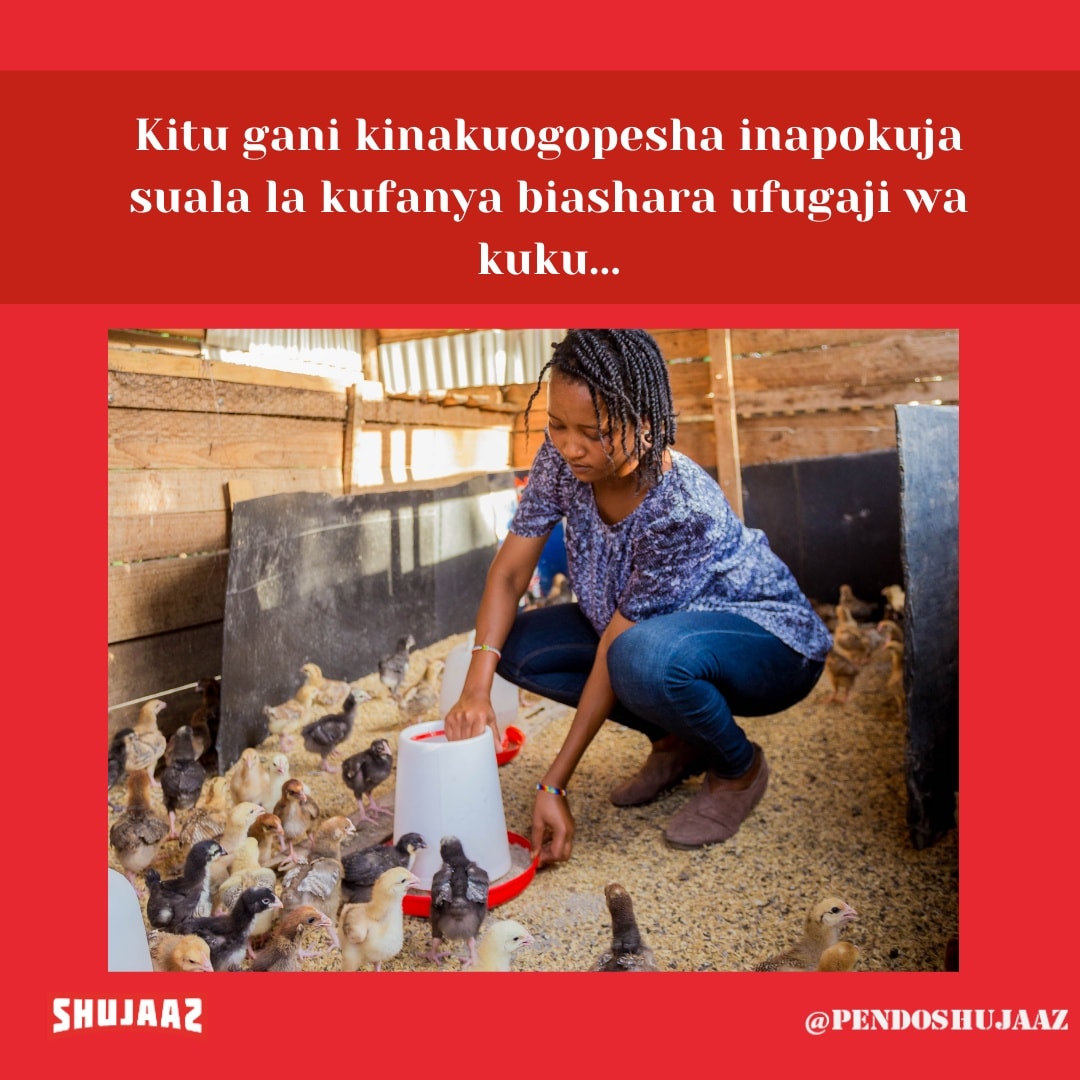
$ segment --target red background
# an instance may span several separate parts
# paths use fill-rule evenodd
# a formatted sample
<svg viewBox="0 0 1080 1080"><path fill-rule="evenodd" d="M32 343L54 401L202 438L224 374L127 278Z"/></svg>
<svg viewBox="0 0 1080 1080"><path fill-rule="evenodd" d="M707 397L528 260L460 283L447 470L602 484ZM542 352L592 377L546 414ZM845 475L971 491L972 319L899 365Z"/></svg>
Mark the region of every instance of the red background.
<svg viewBox="0 0 1080 1080"><path fill-rule="evenodd" d="M1067 682L1072 538L1064 526L1076 357L1075 194L1055 145L1070 140L1076 72L1055 76L1055 93L1029 72L1077 67L1061 4L1027 3L1020 20L974 39L965 17L921 1L872 16L855 3L810 11L714 12L708 27L677 6L618 21L564 3L516 9L508 25L505 5L340 13L325 5L277 16L199 4L149 15L143 5L116 5L108 27L97 10L19 12L0 49L4 69L50 73L5 82L4 273L7 418L8 797L33 801L29 817L7 819L8 1028L27 1051L60 1068L136 1069L163 1077L239 1068L352 1071L353 1054L371 1053L361 1071L453 1069L446 1047L458 1040L489 1069L526 1076L748 1070L762 1076L811 1069L896 1075L993 1064L1059 1075L1071 1036L1059 1033L804 1034L803 1017L816 1008L1068 1008L1076 1002L1071 779L1076 758L1075 705ZM446 985L425 974L367 980L334 975L261 981L105 974L99 783L105 679L105 329L111 325L328 326L581 325L660 326L959 326L963 362L961 704L963 970L959 973L872 974L837 982L681 973L630 984L559 972ZM408 70L420 103L455 101L458 86L431 71L856 72L843 79L751 75L731 82L736 97L779 94L808 115L823 85L837 85L852 108L888 85L904 104L933 84L931 115L984 137L946 170L971 196L972 214L931 228L754 220L736 243L670 217L638 234L635 220L603 237L641 276L610 281L493 283L458 270L459 241L444 247L437 226L392 238L416 264L381 264L356 225L334 219L326 237L308 214L292 237L268 234L265 220L219 225L211 218L133 228L101 195L127 191L129 118L144 113L150 87L187 102L212 86L221 115L245 112L242 76L192 74L202 71ZM181 997L203 997L203 1036L153 1030L52 1033L52 997ZM613 100L602 76L575 77L585 101L553 99L592 115L643 112L656 85L678 98L671 76L620 84ZM510 74L477 80L514 116L542 112ZM610 222L584 217L567 222L574 247L590 247ZM319 113L329 84L305 76L302 111ZM871 70L933 73L880 82ZM285 990L305 999L301 1012L282 1012ZM122 79L64 71L136 72ZM188 72L159 81L149 67Z"/></svg>

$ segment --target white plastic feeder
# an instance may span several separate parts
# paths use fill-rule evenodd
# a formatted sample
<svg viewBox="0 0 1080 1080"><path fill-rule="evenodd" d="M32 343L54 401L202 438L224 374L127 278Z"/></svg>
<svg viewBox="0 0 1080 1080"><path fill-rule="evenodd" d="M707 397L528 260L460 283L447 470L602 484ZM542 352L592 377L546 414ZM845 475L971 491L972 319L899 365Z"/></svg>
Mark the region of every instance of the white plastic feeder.
<svg viewBox="0 0 1080 1080"><path fill-rule="evenodd" d="M443 719L459 698L472 657L471 649L474 643L475 632L471 632L467 642L452 649L447 655L440 685L440 703L439 714ZM505 732L507 725L517 725L519 704L518 687L495 673L493 680L491 698L500 732Z"/></svg>
<svg viewBox="0 0 1080 1080"><path fill-rule="evenodd" d="M459 837L467 857L485 869L493 883L511 869L511 856L503 806L494 741L490 728L470 739L447 741L441 720L411 725L400 733L397 746L394 828L394 842L407 832L416 832L423 836L428 846L418 852L411 871L418 877L417 888L429 891L432 877L441 865L440 839L448 834Z"/></svg>

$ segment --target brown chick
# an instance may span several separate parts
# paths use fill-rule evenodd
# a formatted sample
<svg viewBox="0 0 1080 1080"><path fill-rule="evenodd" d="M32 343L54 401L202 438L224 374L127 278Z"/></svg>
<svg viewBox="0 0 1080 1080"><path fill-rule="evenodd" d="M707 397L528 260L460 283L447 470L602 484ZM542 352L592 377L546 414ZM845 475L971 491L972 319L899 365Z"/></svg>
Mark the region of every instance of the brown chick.
<svg viewBox="0 0 1080 1080"><path fill-rule="evenodd" d="M158 761L163 757L167 744L166 738L158 726L157 715L166 707L166 703L159 699L154 699L143 704L138 719L133 726L131 734L126 737L125 769L129 772L144 770L150 775L153 786L159 786L153 777Z"/></svg>
<svg viewBox="0 0 1080 1080"><path fill-rule="evenodd" d="M895 620L886 618L879 621L876 627L877 632L881 635L883 642L892 641L904 642L903 628Z"/></svg>
<svg viewBox="0 0 1080 1080"><path fill-rule="evenodd" d="M818 962L816 971L851 971L858 960L860 951L856 946L842 939L835 944L824 949Z"/></svg>
<svg viewBox="0 0 1080 1080"><path fill-rule="evenodd" d="M791 948L755 965L753 971L816 971L824 951L839 942L840 934L846 925L858 918L857 912L839 897L828 896L814 904L807 913L802 936Z"/></svg>
<svg viewBox="0 0 1080 1080"><path fill-rule="evenodd" d="M283 859L288 849L280 819L274 814L268 812L259 815L249 828L248 835L258 841L259 861L263 867L275 868Z"/></svg>
<svg viewBox="0 0 1080 1080"><path fill-rule="evenodd" d="M209 946L200 936L193 934L181 935L153 930L150 942L151 958L154 971L173 972L213 972Z"/></svg>
<svg viewBox="0 0 1080 1080"><path fill-rule="evenodd" d="M890 673L886 682L886 687L903 716L906 705L906 693L904 683L904 645L902 641L890 640L884 644L883 648L889 655L891 664Z"/></svg>
<svg viewBox="0 0 1080 1080"><path fill-rule="evenodd" d="M147 892L136 882L136 876L146 870L158 856L161 846L170 832L168 822L153 812L150 793L151 777L145 769L129 772L126 786L127 792L126 808L110 828L109 839L127 878L141 898Z"/></svg>
<svg viewBox="0 0 1080 1080"><path fill-rule="evenodd" d="M850 585L842 583L839 587L839 596L838 605L846 608L857 621L867 621L875 617L876 611L876 606L855 596Z"/></svg>
<svg viewBox="0 0 1080 1080"><path fill-rule="evenodd" d="M309 662L302 665L300 671L305 679L305 687L312 687L314 691L313 703L327 711L339 711L350 693L357 695L357 702L364 700L364 694L354 691L348 682L326 678L317 664Z"/></svg>
<svg viewBox="0 0 1080 1080"><path fill-rule="evenodd" d="M606 903L610 913L612 937L610 949L599 957L594 970L606 972L642 972L657 971L653 953L642 937L636 920L630 895L620 883L609 883L604 890Z"/></svg>
<svg viewBox="0 0 1080 1080"><path fill-rule="evenodd" d="M256 749L247 746L243 751L235 765L228 772L230 791L235 803L250 802L266 805L271 786L271 775Z"/></svg>
<svg viewBox="0 0 1080 1080"><path fill-rule="evenodd" d="M343 971L356 971L369 966L380 972L383 964L400 954L404 941L404 924L403 899L407 890L418 882L418 878L404 867L393 867L381 874L375 883L371 900L365 903L346 904L341 909L339 919L339 932Z"/></svg>
<svg viewBox="0 0 1080 1080"><path fill-rule="evenodd" d="M837 605L838 616L836 628L833 633L833 649L861 667L871 661L872 647L859 626L850 616L842 605Z"/></svg>
<svg viewBox="0 0 1080 1080"><path fill-rule="evenodd" d="M306 905L312 906L336 920L342 899L342 881L344 873L341 858L341 843L356 835L356 828L348 817L336 815L318 824L311 834L311 848L307 862L299 864L286 872L282 880L281 899L286 910Z"/></svg>
<svg viewBox="0 0 1080 1080"><path fill-rule="evenodd" d="M304 905L293 909L282 915L275 925L267 944L255 953L250 970L255 971L302 971L302 960L321 954L325 949L308 950L302 947L304 938L312 932L321 929L326 930L336 943L332 921L322 912L313 907Z"/></svg>
<svg viewBox="0 0 1080 1080"><path fill-rule="evenodd" d="M224 832L229 810L232 804L227 778L223 776L216 776L209 779L203 788L202 794L196 806L185 818L179 829L179 843L181 852L185 854L199 841L209 839L220 839Z"/></svg>
<svg viewBox="0 0 1080 1080"><path fill-rule="evenodd" d="M289 861L296 861L295 845L304 843L320 814L319 806L307 793L302 782L294 777L283 783L281 797L272 812L280 819L289 853L288 857Z"/></svg>
<svg viewBox="0 0 1080 1080"><path fill-rule="evenodd" d="M427 719L436 719L434 713L438 710L440 703L440 683L445 664L444 660L429 660L421 680L408 689L402 696L400 708L408 723L417 723Z"/></svg>
<svg viewBox="0 0 1080 1080"><path fill-rule="evenodd" d="M846 702L859 670L858 666L834 647L827 655L825 667L825 674L826 680L832 689L832 695L825 700L830 703L842 703Z"/></svg>

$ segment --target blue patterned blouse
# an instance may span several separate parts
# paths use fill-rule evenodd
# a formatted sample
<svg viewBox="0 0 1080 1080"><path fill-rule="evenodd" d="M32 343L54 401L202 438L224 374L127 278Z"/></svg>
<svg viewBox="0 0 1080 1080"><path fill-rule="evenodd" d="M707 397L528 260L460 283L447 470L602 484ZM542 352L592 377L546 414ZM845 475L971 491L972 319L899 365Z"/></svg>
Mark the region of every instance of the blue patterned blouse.
<svg viewBox="0 0 1080 1080"><path fill-rule="evenodd" d="M545 536L564 516L568 574L582 611L601 635L617 609L632 622L678 611L727 611L741 615L769 631L799 653L817 661L825 658L831 645L830 635L802 592L788 567L772 550L763 531L746 527L734 512L719 486L703 468L679 452L671 451L672 467L629 516L611 526L599 514L590 483L576 479L548 438L536 455L510 530L521 537Z"/></svg>

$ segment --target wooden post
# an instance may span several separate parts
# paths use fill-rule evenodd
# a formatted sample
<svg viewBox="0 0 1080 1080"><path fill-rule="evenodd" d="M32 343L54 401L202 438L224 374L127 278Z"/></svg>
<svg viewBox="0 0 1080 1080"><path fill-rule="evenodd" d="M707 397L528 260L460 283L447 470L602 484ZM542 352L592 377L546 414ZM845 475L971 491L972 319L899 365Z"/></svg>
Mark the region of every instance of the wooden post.
<svg viewBox="0 0 1080 1080"><path fill-rule="evenodd" d="M344 444L342 464L342 492L349 495L356 490L356 478L358 474L358 463L355 458L359 451L359 436L363 426L362 395L357 384L346 387L347 410L344 433Z"/></svg>
<svg viewBox="0 0 1080 1080"><path fill-rule="evenodd" d="M379 338L379 331L375 329L361 329L361 344L363 377L366 381L379 382L378 350Z"/></svg>
<svg viewBox="0 0 1080 1080"><path fill-rule="evenodd" d="M717 477L720 485L737 515L743 518L741 464L738 439L730 329L709 329L708 334L709 359L711 371L711 395L716 447Z"/></svg>

